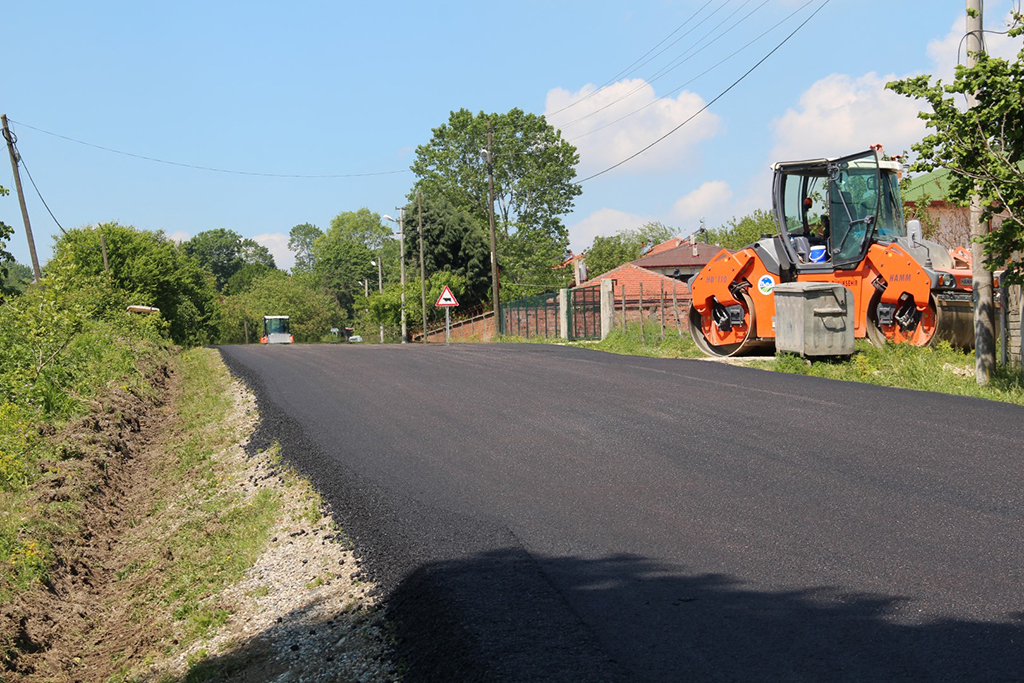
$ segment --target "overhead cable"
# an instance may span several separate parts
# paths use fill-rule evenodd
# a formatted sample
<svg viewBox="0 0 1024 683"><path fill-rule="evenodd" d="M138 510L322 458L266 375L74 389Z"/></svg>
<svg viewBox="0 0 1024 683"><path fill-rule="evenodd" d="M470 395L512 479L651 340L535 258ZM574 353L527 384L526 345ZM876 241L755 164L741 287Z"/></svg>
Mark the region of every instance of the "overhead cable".
<svg viewBox="0 0 1024 683"><path fill-rule="evenodd" d="M583 183L602 175L622 165L644 153L669 137L706 110L746 78L785 44L819 12L832 0L823 0L822 4L816 9L785 38L769 52L760 59L749 69L724 90L700 109L681 123L643 148L609 167L578 181Z"/></svg>
<svg viewBox="0 0 1024 683"><path fill-rule="evenodd" d="M400 174L409 172L409 169L378 172L338 174L289 174L243 171L198 165L167 160L119 150L80 140L46 130L21 122L8 119L12 122L30 129L65 140L86 146L117 154L168 165L212 172L239 175L278 178L317 179L366 177Z"/></svg>

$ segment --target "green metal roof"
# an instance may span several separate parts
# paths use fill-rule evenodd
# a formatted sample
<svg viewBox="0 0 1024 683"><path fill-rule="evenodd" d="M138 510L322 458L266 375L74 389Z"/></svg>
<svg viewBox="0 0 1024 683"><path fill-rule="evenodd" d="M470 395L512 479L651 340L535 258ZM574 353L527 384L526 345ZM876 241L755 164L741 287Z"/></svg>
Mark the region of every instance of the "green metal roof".
<svg viewBox="0 0 1024 683"><path fill-rule="evenodd" d="M901 193L903 201L920 201L926 197L931 201L947 200L950 180L949 176L950 172L946 169L938 169L911 179L907 189Z"/></svg>

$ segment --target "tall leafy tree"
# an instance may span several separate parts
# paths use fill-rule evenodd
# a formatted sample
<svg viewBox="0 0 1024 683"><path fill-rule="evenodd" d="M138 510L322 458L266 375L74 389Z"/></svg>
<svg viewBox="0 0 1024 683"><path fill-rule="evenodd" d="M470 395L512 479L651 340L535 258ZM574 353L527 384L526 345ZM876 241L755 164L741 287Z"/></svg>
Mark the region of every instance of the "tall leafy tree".
<svg viewBox="0 0 1024 683"><path fill-rule="evenodd" d="M231 277L246 265L255 265L267 270L276 269L273 258L268 249L251 239L243 237L234 231L221 228L201 232L182 244L183 250L214 275L218 291L223 291Z"/></svg>
<svg viewBox="0 0 1024 683"><path fill-rule="evenodd" d="M952 83L946 84L926 74L888 83L886 87L898 93L925 102L931 111L922 111L919 116L933 132L911 147L919 156L912 170L927 171L942 168L950 170L948 198L966 205L974 193L978 193L983 209L982 222L1001 214L1004 222L983 239L988 268L1005 268L1005 282L1024 283L1024 263L1014 259L1014 254L1024 252L1024 98L1024 48L1013 62L979 53L974 67L958 66ZM1019 38L1024 32L1023 15L1014 13L1009 35ZM974 94L977 104L970 108L962 107L965 94Z"/></svg>
<svg viewBox="0 0 1024 683"><path fill-rule="evenodd" d="M344 239L360 243L371 251L378 251L392 236L392 230L383 223L380 215L364 207L354 212L342 212L332 219L329 230L333 240Z"/></svg>
<svg viewBox="0 0 1024 683"><path fill-rule="evenodd" d="M427 276L444 270L464 279L460 304L465 307L474 306L487 300L490 283L490 247L485 225L467 211L459 209L443 196L421 197L424 251L424 265ZM411 272L406 270L410 281L418 277L419 250L417 229L419 217L417 205L414 201L406 207L406 261L412 268Z"/></svg>
<svg viewBox="0 0 1024 683"><path fill-rule="evenodd" d="M352 315L356 298L362 295L364 290L363 280L375 281L377 277L377 268L370 263L381 258L380 253L372 251L362 240L354 236L347 223L332 221L332 227L314 242L312 253L314 257L314 272L321 285L332 293L341 307L348 315Z"/></svg>
<svg viewBox="0 0 1024 683"><path fill-rule="evenodd" d="M289 233L288 248L294 253L296 258L293 272L312 271L315 263L313 253L313 246L317 238L323 235L323 231L316 226L308 223L304 223L294 226Z"/></svg>
<svg viewBox="0 0 1024 683"><path fill-rule="evenodd" d="M982 210L978 220L983 224L999 214L1004 219L999 227L976 239L982 244L984 260L975 256L974 301L976 381L983 385L988 383L995 364L995 330L992 291L982 291L981 267L992 271L1004 267L1003 283L1024 283L1024 266L1018 258L1024 246L1024 125L1024 48L1013 61L977 54L975 64L970 67L958 65L952 83L945 84L926 75L890 82L886 87L896 92L927 103L931 110L918 113L932 132L911 148L920 156L913 169L926 171L941 168L949 169L949 198L967 205L976 194ZM1016 38L1024 34L1024 14L1013 12L1009 36ZM970 107L962 107L960 97L973 94L976 103Z"/></svg>
<svg viewBox="0 0 1024 683"><path fill-rule="evenodd" d="M488 219L488 158L480 152L487 147L488 123L493 127L491 163L493 168L496 229L499 235L499 260L502 284L554 284L559 278L551 269L567 255L568 233L560 218L572 209L574 200L583 190L573 181L579 157L575 147L561 138L561 133L548 124L544 117L525 113L517 107L504 114L474 114L465 109L452 112L447 123L434 129L431 140L417 148L412 169L417 177L415 188L425 196L441 196L485 226Z"/></svg>

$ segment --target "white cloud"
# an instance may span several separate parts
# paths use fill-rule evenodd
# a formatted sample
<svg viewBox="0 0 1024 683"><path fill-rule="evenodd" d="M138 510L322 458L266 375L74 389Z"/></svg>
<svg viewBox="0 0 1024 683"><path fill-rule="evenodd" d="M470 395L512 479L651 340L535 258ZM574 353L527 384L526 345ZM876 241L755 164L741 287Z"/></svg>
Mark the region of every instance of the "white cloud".
<svg viewBox="0 0 1024 683"><path fill-rule="evenodd" d="M287 270L292 268L295 263L295 255L288 247L289 235L282 233L269 233L256 236L253 239L258 243L264 246L270 251L274 258L275 263L278 268Z"/></svg>
<svg viewBox="0 0 1024 683"><path fill-rule="evenodd" d="M674 98L658 99L653 87L642 79L626 79L600 90L591 83L574 93L558 87L549 91L546 98L545 114L551 124L562 131L562 136L576 146L580 154L580 175L584 176L604 169L636 153L691 117L705 105L704 99L697 94L684 91ZM646 152L621 167L621 172L636 173L669 170L693 170L700 165L699 145L719 132L720 118L709 112L703 112L676 132ZM647 107L621 121L615 121L643 107Z"/></svg>
<svg viewBox="0 0 1024 683"><path fill-rule="evenodd" d="M682 233L687 234L697 227L701 218L706 218L709 225L713 225L722 219L721 213L730 206L733 193L728 183L724 181L708 181L675 202L671 211L672 221L687 226L682 229Z"/></svg>
<svg viewBox="0 0 1024 683"><path fill-rule="evenodd" d="M579 222L569 228L570 247L576 254L590 247L595 237L600 236L610 236L625 230L639 228L652 220L648 217L632 214L609 208L603 208L594 212Z"/></svg>
<svg viewBox="0 0 1024 683"><path fill-rule="evenodd" d="M175 231L167 235L169 239L179 244L188 240L191 239L191 235L184 231Z"/></svg>
<svg viewBox="0 0 1024 683"><path fill-rule="evenodd" d="M921 139L925 131L924 122L917 118L919 102L885 89L885 84L898 77L891 75L883 77L871 72L857 78L844 74L832 74L814 83L800 98L798 108L791 108L772 124L776 140L770 158L775 161L838 156L866 149L872 144L881 142L890 153L899 153Z"/></svg>

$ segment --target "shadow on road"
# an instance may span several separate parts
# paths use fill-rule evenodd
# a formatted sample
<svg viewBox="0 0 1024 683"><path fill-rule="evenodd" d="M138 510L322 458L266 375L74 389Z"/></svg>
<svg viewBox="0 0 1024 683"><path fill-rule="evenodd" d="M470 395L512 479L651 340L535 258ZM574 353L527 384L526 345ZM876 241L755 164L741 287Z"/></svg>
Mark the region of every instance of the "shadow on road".
<svg viewBox="0 0 1024 683"><path fill-rule="evenodd" d="M592 561L565 557L535 560L519 549L487 552L471 559L432 563L415 570L389 597L389 615L396 623L400 651L409 667L407 681L550 680L554 681L627 680L740 680L745 681L820 680L1020 680L1024 674L1024 614L1008 615L1005 623L982 623L952 620L922 621L913 602L897 597L846 593L825 588L788 592L753 592L724 575L680 576L637 556L616 556ZM576 614L586 615L589 628Z"/></svg>

